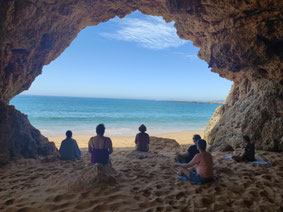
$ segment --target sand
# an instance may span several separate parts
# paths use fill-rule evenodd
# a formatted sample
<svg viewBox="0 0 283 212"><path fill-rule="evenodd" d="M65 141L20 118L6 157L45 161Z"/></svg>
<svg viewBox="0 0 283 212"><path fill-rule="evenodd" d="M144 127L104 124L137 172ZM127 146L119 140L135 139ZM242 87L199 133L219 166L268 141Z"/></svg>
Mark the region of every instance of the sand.
<svg viewBox="0 0 283 212"><path fill-rule="evenodd" d="M99 167L90 168L83 165L88 162L85 148L83 158L75 161L66 161L44 162L38 159L23 159L0 169L0 211L69 211L189 211L235 211L239 212L254 211L283 211L283 154L261 151L257 151L256 156L273 163L270 165L262 165L243 163L237 163L229 159L224 159L225 155L231 154L231 152L213 152L215 172L219 179L211 183L203 185L196 185L178 179L172 168L176 151L165 147L158 154L152 153L150 158L138 159L128 156L133 150L133 138L119 138L113 137L114 152L111 156L113 169L108 169L102 173ZM183 145L180 150L187 148L188 144L192 142L191 138L193 133L175 133L166 136L174 138ZM75 138L81 147L86 147L88 139L80 136ZM91 180L95 176L96 181ZM123 144L118 142L123 140Z"/></svg>
<svg viewBox="0 0 283 212"><path fill-rule="evenodd" d="M203 131L195 131L191 132L175 132L163 134L153 135L154 136L165 138L169 138L177 140L180 145L183 145L192 144L193 142L192 138L194 134L198 134L203 137L204 133ZM135 142L134 144L135 137L133 136L110 136L111 139L113 144L113 147L135 147ZM90 137L95 136L93 135L80 135L78 136L73 136L73 137L77 142L80 148L87 148ZM62 140L66 138L63 136L61 137L50 137L49 140L54 142L58 149L59 148Z"/></svg>

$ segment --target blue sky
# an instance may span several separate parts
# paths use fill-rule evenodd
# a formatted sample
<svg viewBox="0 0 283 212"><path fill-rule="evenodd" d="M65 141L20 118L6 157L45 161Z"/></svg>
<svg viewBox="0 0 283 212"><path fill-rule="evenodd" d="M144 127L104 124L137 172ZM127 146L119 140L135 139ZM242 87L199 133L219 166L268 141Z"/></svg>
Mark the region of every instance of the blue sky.
<svg viewBox="0 0 283 212"><path fill-rule="evenodd" d="M71 96L92 97L169 100L224 100L230 90L232 82L219 77L217 73L212 73L208 67L207 63L201 60L197 56L198 48L193 46L191 41L181 40L177 35L174 27L174 23L167 23L160 17L146 16L139 12L135 12L122 19L116 18L96 26L87 27L79 33L77 37L65 51L54 61L43 68L43 73L34 82L28 91L23 92L23 94L34 95Z"/></svg>

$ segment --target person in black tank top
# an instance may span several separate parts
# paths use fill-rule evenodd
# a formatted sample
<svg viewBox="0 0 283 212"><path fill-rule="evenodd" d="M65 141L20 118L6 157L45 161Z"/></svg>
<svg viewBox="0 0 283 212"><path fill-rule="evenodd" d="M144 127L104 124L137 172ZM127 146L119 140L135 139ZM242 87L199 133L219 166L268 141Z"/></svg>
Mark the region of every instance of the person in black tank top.
<svg viewBox="0 0 283 212"><path fill-rule="evenodd" d="M197 134L196 133L193 137L193 139L194 145L191 145L188 149L186 153L180 154L177 155L176 160L178 162L184 163L188 163L193 159L195 155L199 153L198 149L197 148L197 144L196 146L197 141L201 139L201 136Z"/></svg>

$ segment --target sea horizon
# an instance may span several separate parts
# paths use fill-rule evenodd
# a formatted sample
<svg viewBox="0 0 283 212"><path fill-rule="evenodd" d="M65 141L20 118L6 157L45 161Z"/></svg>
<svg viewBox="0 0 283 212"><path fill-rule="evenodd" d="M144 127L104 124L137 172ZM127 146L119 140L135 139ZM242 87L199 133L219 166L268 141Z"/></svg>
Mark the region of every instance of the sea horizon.
<svg viewBox="0 0 283 212"><path fill-rule="evenodd" d="M95 134L95 129L97 124L104 123L106 127L105 136L134 136L138 131L138 127L142 124L146 124L148 134L159 134L179 132L196 131L204 130L210 118L219 104L204 103L198 104L185 101L154 100L142 99L129 99L84 97L30 95L19 95L12 99L10 104L15 106L19 110L27 115L32 125L41 131L42 134L47 137L58 137L64 136L66 130L72 130L75 135L91 135Z"/></svg>
<svg viewBox="0 0 283 212"><path fill-rule="evenodd" d="M166 99L144 98L139 98L121 97L108 97L82 96L75 96L57 95L50 95L32 94L19 94L15 97L20 96L29 96L48 97L55 97L74 98L81 98L100 99L108 99L127 100L143 100L148 101L146 100L153 101L164 101L183 102L200 103L207 102L217 102L224 103L225 100L221 99L182 99L166 98Z"/></svg>

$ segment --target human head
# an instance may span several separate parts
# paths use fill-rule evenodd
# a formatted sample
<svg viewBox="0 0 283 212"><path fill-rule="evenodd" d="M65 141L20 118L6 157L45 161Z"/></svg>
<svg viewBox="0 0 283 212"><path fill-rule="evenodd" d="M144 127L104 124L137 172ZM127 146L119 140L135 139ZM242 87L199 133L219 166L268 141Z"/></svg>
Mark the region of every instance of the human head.
<svg viewBox="0 0 283 212"><path fill-rule="evenodd" d="M198 149L202 151L205 151L206 149L206 145L207 147L206 141L202 139L199 139L197 142Z"/></svg>
<svg viewBox="0 0 283 212"><path fill-rule="evenodd" d="M104 124L101 124L97 125L96 129L96 133L99 135L102 135L103 136L105 131L105 127Z"/></svg>
<svg viewBox="0 0 283 212"><path fill-rule="evenodd" d="M143 133L147 130L145 125L142 124L139 128L139 131Z"/></svg>
<svg viewBox="0 0 283 212"><path fill-rule="evenodd" d="M196 133L193 137L193 140L195 144L200 138L201 140L201 136L197 134Z"/></svg>
<svg viewBox="0 0 283 212"><path fill-rule="evenodd" d="M67 132L66 130L66 136L67 138L71 138L72 136L72 131L68 130Z"/></svg>
<svg viewBox="0 0 283 212"><path fill-rule="evenodd" d="M246 143L250 143L250 139L249 136L245 135L244 134L243 139Z"/></svg>

